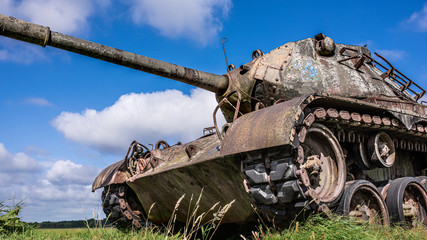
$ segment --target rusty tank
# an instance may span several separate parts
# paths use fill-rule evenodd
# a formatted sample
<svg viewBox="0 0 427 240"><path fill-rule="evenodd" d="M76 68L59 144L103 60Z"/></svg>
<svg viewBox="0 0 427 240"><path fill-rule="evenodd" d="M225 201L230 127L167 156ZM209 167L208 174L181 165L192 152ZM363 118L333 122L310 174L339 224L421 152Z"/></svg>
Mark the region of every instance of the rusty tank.
<svg viewBox="0 0 427 240"><path fill-rule="evenodd" d="M233 203L223 218L223 223L245 223L254 221L259 215L277 225L290 221L305 212L333 212L380 224L399 222L407 224L427 223L427 194L426 190L427 156L427 107L421 100L426 91L397 69L383 57L361 46L338 44L323 34L282 45L265 54L258 49L253 52L251 61L236 68L230 64L225 75L217 75L183 67L55 32L45 27L0 14L0 34L9 37L43 46L51 46L190 84L215 93L218 105L213 111L214 126L205 129L202 137L190 142L171 145L160 139L152 150L137 141L132 142L124 159L105 168L94 181L92 190L103 188L102 199L104 212L121 226L132 225L139 229L146 218L155 223L167 223L174 212L177 221L186 222L191 196L200 196L198 212L208 212L214 206ZM220 109L227 122L224 126L217 126L216 114ZM175 209L177 201L181 207Z"/></svg>

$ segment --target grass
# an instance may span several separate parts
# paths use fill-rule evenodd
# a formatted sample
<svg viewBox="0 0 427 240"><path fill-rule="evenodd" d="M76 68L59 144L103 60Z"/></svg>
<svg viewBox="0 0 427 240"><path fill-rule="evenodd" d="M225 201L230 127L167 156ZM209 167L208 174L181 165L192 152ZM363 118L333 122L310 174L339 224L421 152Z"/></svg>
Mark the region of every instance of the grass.
<svg viewBox="0 0 427 240"><path fill-rule="evenodd" d="M0 239L200 239L211 239L222 222L223 218L234 202L233 201L221 207L218 202L207 211L200 213L199 208L203 190L197 200L193 204L193 196L191 196L187 222L182 229L174 229L178 225L176 222L178 208L185 195L180 198L176 204L173 212L167 225L162 227L154 226L143 228L137 231L132 229L126 231L122 231L112 228L106 227L105 224L95 224L96 227L90 228L88 220L86 220L87 228L65 229L37 229L30 225L20 221L18 214L22 207L21 202L11 207L5 207L4 202L0 202L1 209L0 214ZM150 225L147 221L146 226Z"/></svg>
<svg viewBox="0 0 427 240"><path fill-rule="evenodd" d="M179 239L212 239L217 230L224 226L219 227L224 216L229 208L232 207L232 202L222 207L215 204L208 212L198 213L199 204L201 195L192 206L193 197L191 197L187 222L182 229L173 229L177 226L175 220L176 219L175 210L172 215L168 224L162 227L154 226L143 228L138 231L133 230L127 231L121 231L117 229L103 226L71 229L37 229L20 221L18 215L21 208L21 204L16 204L11 207L4 206L4 202L0 202L0 239L91 239L141 239L146 240L168 239L172 240ZM325 217L320 215L313 215L303 222L294 222L289 228L282 231L275 230L262 224L248 233L244 236L237 233L233 233L236 239L253 239L258 240L262 239L273 240L278 239L298 240L307 239L311 240L320 239L354 239L361 240L365 239L369 240L392 239L407 240L427 239L427 226L421 226L413 228L399 226L384 226L370 225L367 223L356 222L339 216ZM176 211L179 207L181 200L175 206ZM214 237L224 239L222 234L220 238L218 235Z"/></svg>
<svg viewBox="0 0 427 240"><path fill-rule="evenodd" d="M23 232L32 227L21 221L19 217L19 214L22 208L22 201L15 203L15 200L13 200L12 206L8 206L5 201L0 202L0 234L9 234L13 232Z"/></svg>
<svg viewBox="0 0 427 240"><path fill-rule="evenodd" d="M308 239L312 240L317 239L336 239L379 240L386 239L407 240L427 239L427 226L420 226L413 228L398 226L385 226L371 225L367 223L353 221L339 216L334 216L331 218L326 218L319 215L312 215L303 224L297 222L287 229L281 232L268 229L264 230L261 228L257 231L252 233L252 239L270 239L268 240L283 239L293 240Z"/></svg>
<svg viewBox="0 0 427 240"><path fill-rule="evenodd" d="M388 227L378 226L374 226L354 222L338 217L330 218L325 218L315 215L303 223L296 223L289 228L283 231L278 231L266 228L262 226L252 232L251 236L242 236L238 239L251 239L281 240L283 239L294 240L337 239L367 239L371 240L382 239L398 239L407 240L427 239L427 227L406 228L399 226ZM126 232L120 231L114 228L101 228L57 229L34 229L23 232L18 232L6 235L0 235L0 239L92 239L123 239L127 240L140 239L146 240L168 239L172 240L179 239L188 239L181 233L172 234L167 232L167 230L155 227L144 228L139 231L132 231ZM199 239L203 239L202 235Z"/></svg>
<svg viewBox="0 0 427 240"><path fill-rule="evenodd" d="M118 230L114 228L97 228L91 229L79 228L77 229L36 229L28 231L21 233L15 233L7 235L0 235L0 239L14 239L18 240L25 239L44 239L48 240L53 239L75 240L80 239L122 239L126 240L141 239L145 240L170 239L172 240L177 239L183 239L179 234L166 236L165 234L156 231L152 228L148 228L138 232L134 231L125 232Z"/></svg>

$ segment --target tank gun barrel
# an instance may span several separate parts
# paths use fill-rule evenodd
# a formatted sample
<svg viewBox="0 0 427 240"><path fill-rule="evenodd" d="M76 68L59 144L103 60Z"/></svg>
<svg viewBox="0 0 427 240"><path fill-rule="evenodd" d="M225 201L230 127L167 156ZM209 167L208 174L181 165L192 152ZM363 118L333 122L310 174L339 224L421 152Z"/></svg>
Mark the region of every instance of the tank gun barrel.
<svg viewBox="0 0 427 240"><path fill-rule="evenodd" d="M219 94L225 92L228 86L228 78L224 76L196 70L169 63L118 49L56 32L50 30L50 28L0 14L0 35L31 43L45 47L50 46L72 52L131 68L186 83Z"/></svg>

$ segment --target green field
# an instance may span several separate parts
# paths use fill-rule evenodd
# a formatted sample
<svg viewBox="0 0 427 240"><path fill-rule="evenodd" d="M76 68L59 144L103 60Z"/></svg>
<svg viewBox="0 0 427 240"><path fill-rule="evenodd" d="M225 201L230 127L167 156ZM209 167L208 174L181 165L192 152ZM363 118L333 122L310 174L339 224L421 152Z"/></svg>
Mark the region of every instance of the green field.
<svg viewBox="0 0 427 240"><path fill-rule="evenodd" d="M113 228L94 229L80 228L75 229L36 229L28 231L21 233L16 233L8 235L0 235L0 239L32 239L36 240L41 239L80 239L142 239L182 239L177 236L167 236L164 234L156 233L148 229L144 231L136 232L122 232L118 230Z"/></svg>
<svg viewBox="0 0 427 240"><path fill-rule="evenodd" d="M155 226L143 228L137 231L121 231L115 228L107 227L95 227L63 229L45 229L37 228L38 224L29 224L21 221L18 216L21 209L19 203L12 207L5 206L0 201L0 239L118 239L225 239L229 238L236 239L287 239L291 240L320 239L348 239L363 240L389 239L416 240L427 239L427 226L419 224L417 227L401 226L383 226L373 225L366 222L360 222L352 221L342 217L333 215L329 217L318 215L312 215L302 222L293 222L289 227L284 230L280 231L260 222L257 226L250 229L227 225L216 224L212 222L203 226L194 213L186 225L183 229L178 229L178 227L172 219L167 226ZM86 222L87 226L106 226L103 224L90 224L90 220Z"/></svg>
<svg viewBox="0 0 427 240"><path fill-rule="evenodd" d="M234 233L233 239L288 239L292 240L313 239L370 239L406 239L410 240L417 239L427 239L427 229L424 225L413 228L399 227L401 226L386 227L357 223L337 218L332 219L315 216L310 218L304 223L296 223L284 231L278 231L261 226L246 234L242 237L239 233ZM185 236L179 233L171 234L166 233L166 228L155 228L151 227L136 231L123 232L113 228L94 228L90 229L86 228L68 229L34 229L25 231L20 233L0 234L0 239L196 239L195 235ZM197 239L210 239L212 235L199 233ZM224 238L214 235L214 239L222 239Z"/></svg>

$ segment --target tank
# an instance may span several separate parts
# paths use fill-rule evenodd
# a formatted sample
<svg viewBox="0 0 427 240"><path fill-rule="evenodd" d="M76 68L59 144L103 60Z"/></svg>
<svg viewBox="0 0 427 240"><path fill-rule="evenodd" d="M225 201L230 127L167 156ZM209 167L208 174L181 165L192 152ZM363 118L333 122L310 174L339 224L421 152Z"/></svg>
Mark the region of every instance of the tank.
<svg viewBox="0 0 427 240"><path fill-rule="evenodd" d="M210 212L213 207L228 206L228 212L221 217L223 223L250 223L261 217L276 225L281 225L312 212L338 213L374 223L388 225L391 221L412 225L426 223L427 197L426 187L427 159L427 106L420 101L426 91L397 69L383 57L375 52L375 59L367 47L339 44L323 34L282 45L265 54L258 49L253 52L251 61L236 68L230 64L225 75L217 75L183 67L55 32L47 28L0 14L0 35L44 46L51 46L183 82L215 93L218 105L213 111L214 126L203 130L203 136L190 142L171 145L160 139L152 150L137 141L132 142L124 158L103 170L94 181L92 190L103 188L102 205L106 214L120 226L141 227L146 219L158 224L167 223L174 213L177 221L186 222L189 208L195 204L190 201L200 196L198 212ZM216 115L220 109L227 122L224 126L217 126Z"/></svg>

